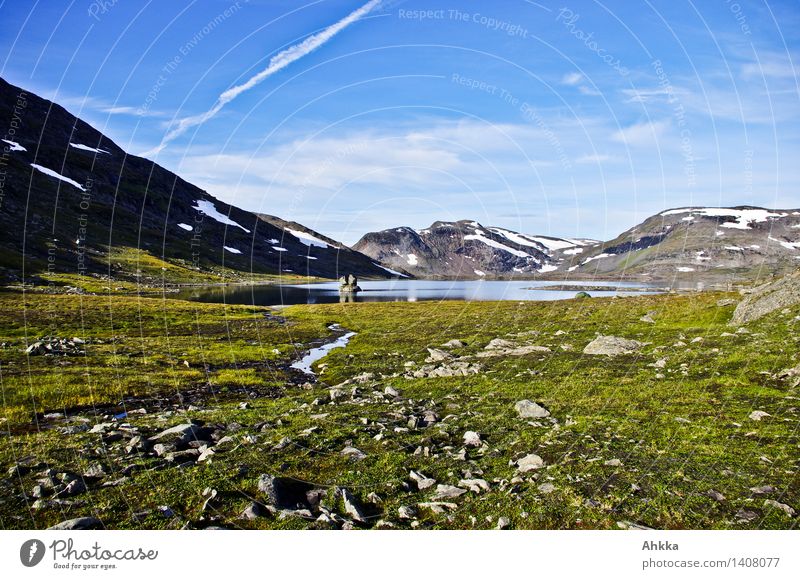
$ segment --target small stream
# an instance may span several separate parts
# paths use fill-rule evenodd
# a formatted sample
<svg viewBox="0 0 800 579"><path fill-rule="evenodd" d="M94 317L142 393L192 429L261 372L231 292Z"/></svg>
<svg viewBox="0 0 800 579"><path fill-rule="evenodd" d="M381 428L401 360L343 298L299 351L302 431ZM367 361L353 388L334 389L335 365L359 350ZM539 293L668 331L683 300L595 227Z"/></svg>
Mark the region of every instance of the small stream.
<svg viewBox="0 0 800 579"><path fill-rule="evenodd" d="M294 363L289 367L299 370L304 373L310 375L316 375L312 369L312 365L319 360L325 357L331 350L339 348L345 347L351 338L356 335L356 332L347 332L333 341L312 349L300 360ZM332 324L328 329L335 330L342 330L338 324Z"/></svg>

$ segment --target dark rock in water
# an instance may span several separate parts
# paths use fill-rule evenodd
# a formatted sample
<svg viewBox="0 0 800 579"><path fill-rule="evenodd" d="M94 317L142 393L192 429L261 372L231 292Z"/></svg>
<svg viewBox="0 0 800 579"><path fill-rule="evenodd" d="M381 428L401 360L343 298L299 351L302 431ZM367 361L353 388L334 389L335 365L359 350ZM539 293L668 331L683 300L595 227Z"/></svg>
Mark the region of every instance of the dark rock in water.
<svg viewBox="0 0 800 579"><path fill-rule="evenodd" d="M574 298L577 299L581 299L590 298L591 296L590 294L584 291L580 291L575 294Z"/></svg>
<svg viewBox="0 0 800 579"><path fill-rule="evenodd" d="M312 484L288 477L277 477L267 474L263 474L259 477L258 484L258 489L265 497L265 503L273 506L279 509L305 509L309 507L307 493L314 488Z"/></svg>
<svg viewBox="0 0 800 579"><path fill-rule="evenodd" d="M102 522L98 519L94 517L80 517L61 522L48 528L48 530L86 530L99 529L103 527Z"/></svg>
<svg viewBox="0 0 800 579"><path fill-rule="evenodd" d="M358 285L358 281L356 276L350 274L346 276L341 276L339 279L339 289L340 293L355 293L361 291L361 289Z"/></svg>
<svg viewBox="0 0 800 579"><path fill-rule="evenodd" d="M775 281L758 286L748 293L735 309L730 324L738 326L758 319L774 311L790 307L800 303L800 270Z"/></svg>

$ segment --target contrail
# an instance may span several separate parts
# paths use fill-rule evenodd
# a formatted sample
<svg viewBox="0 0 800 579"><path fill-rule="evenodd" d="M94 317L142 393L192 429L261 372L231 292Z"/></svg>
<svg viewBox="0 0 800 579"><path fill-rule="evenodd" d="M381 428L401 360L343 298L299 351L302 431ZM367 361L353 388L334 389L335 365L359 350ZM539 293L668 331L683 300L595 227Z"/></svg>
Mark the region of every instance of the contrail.
<svg viewBox="0 0 800 579"><path fill-rule="evenodd" d="M156 154L166 147L168 143L184 133L190 128L204 123L214 117L225 105L233 100L242 93L256 86L266 79L290 64L312 52L327 42L341 31L367 14L382 2L380 0L372 0L329 27L282 51L270 59L268 66L245 82L226 91L221 94L212 108L203 113L181 119L175 128L168 132L156 148L141 154L144 156Z"/></svg>

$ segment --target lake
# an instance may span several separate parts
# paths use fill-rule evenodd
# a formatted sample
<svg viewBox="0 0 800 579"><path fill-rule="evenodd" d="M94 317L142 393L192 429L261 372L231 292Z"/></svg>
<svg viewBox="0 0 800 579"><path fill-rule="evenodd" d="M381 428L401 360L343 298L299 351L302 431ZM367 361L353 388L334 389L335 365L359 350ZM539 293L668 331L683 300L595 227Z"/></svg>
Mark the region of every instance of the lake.
<svg viewBox="0 0 800 579"><path fill-rule="evenodd" d="M642 284L619 282L566 282L521 280L517 281L467 280L395 280L360 281L359 286L364 290L354 295L340 296L337 282L288 285L239 285L204 287L185 289L169 297L204 302L269 306L324 303L337 303L346 301L365 302L405 302L450 300L481 301L510 300L515 301L546 301L572 298L583 286L608 287L608 290L597 291L593 289L586 292L593 297L650 293L659 293L660 289ZM575 291L530 289L574 285Z"/></svg>

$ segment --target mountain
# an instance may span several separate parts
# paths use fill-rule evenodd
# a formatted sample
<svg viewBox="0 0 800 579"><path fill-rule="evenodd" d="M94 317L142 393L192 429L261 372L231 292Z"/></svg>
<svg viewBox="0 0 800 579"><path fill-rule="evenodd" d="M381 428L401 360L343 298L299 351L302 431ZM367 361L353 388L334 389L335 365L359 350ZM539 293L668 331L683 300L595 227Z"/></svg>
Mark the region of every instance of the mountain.
<svg viewBox="0 0 800 579"><path fill-rule="evenodd" d="M302 226L257 215L221 201L155 163L127 153L105 135L59 106L0 79L0 253L0 273L7 279L31 279L80 274L156 283L164 279L175 281L244 279L252 274L291 274L333 278L350 273L364 277L388 277L392 274L371 259Z"/></svg>
<svg viewBox="0 0 800 579"><path fill-rule="evenodd" d="M731 281L792 272L800 265L800 209L767 209L759 207L740 206L727 208L693 207L672 209L651 217L612 240L594 246L561 250L552 256L558 267L553 276L593 278L628 276L636 280L664 280L677 279L714 282Z"/></svg>
<svg viewBox="0 0 800 579"><path fill-rule="evenodd" d="M367 233L352 248L394 269L417 277L438 278L493 278L519 276L530 276L556 270L553 257L557 252L577 248L589 247L595 241L576 239L564 239L542 236L529 236L499 227L485 227L475 221L464 220L455 222L436 222L426 229L418 230L402 227Z"/></svg>

